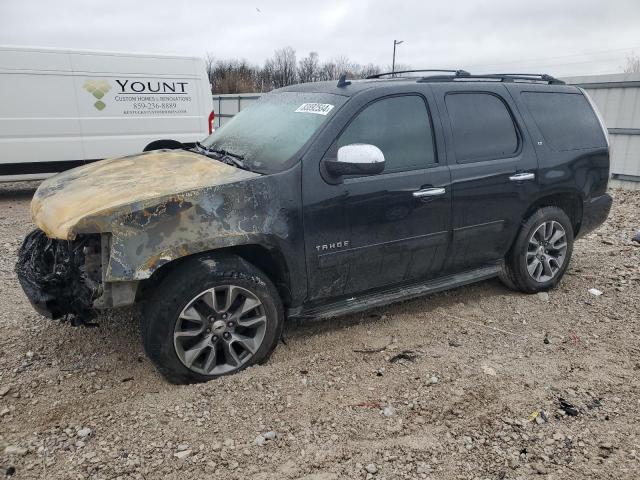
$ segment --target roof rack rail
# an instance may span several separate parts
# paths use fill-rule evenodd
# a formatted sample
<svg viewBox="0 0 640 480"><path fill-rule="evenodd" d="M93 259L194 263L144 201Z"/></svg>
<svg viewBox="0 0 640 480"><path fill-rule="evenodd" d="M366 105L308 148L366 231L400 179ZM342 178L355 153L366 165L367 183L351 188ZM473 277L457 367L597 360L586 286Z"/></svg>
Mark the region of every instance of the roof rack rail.
<svg viewBox="0 0 640 480"><path fill-rule="evenodd" d="M537 78L543 81L547 81L551 84L564 84L566 83L550 75L546 74L541 74L519 73L498 73L493 75L508 77L513 77L517 78L528 77L532 77L533 80Z"/></svg>
<svg viewBox="0 0 640 480"><path fill-rule="evenodd" d="M431 82L465 80L482 79L505 82L542 82L559 85L566 83L550 75L546 74L518 73L503 73L473 74L461 69L456 70L448 69L417 69L415 70L405 70L381 73L365 77L368 79L377 79L388 76L400 76L411 73L439 73L436 75L430 75L419 78L417 82Z"/></svg>
<svg viewBox="0 0 640 480"><path fill-rule="evenodd" d="M418 82L433 82L480 79L503 82L544 82L548 84L563 85L566 83L552 76L545 74L468 74L463 76L453 75L436 75L423 77L418 80Z"/></svg>
<svg viewBox="0 0 640 480"><path fill-rule="evenodd" d="M443 69L419 69L417 70L404 70L400 71L386 72L368 76L367 79L375 79L380 78L384 76L395 75L410 73L433 72L437 72L452 73L456 76L466 76L470 74L464 70L458 69L459 70Z"/></svg>

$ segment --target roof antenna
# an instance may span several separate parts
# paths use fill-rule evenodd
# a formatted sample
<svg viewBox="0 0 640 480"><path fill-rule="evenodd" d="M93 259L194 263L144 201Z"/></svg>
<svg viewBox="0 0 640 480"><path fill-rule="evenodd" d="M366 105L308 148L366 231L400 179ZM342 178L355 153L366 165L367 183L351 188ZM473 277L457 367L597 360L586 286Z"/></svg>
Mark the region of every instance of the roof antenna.
<svg viewBox="0 0 640 480"><path fill-rule="evenodd" d="M342 74L339 79L337 85L338 88L342 88L347 86L351 84L351 81L348 81L346 78L346 74Z"/></svg>

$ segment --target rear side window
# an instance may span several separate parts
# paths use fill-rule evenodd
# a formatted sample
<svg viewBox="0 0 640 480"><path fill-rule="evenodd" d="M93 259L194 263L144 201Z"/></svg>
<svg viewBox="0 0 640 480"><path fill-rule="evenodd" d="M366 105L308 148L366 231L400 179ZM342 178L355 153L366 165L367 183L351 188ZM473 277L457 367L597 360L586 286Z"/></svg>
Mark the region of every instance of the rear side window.
<svg viewBox="0 0 640 480"><path fill-rule="evenodd" d="M368 106L357 115L338 138L335 150L339 147L355 143L362 143L375 145L382 151L385 157L385 173L423 168L436 162L430 118L424 99L417 95L407 95L382 99Z"/></svg>
<svg viewBox="0 0 640 480"><path fill-rule="evenodd" d="M587 100L581 93L522 92L522 96L526 105L534 119L546 142L553 150L563 151L590 148L606 147L606 140L603 134L598 120Z"/></svg>
<svg viewBox="0 0 640 480"><path fill-rule="evenodd" d="M498 96L489 93L472 92L468 93L450 93L446 95L445 101L453 132L454 147L457 163L464 163L503 158L512 156L518 151L518 134L511 115L505 104Z"/></svg>

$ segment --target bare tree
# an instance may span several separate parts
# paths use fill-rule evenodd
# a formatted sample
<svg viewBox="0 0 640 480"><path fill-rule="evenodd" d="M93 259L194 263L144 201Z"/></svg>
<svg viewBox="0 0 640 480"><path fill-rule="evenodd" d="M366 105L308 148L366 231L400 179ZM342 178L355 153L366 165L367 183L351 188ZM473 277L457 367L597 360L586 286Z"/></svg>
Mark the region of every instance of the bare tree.
<svg viewBox="0 0 640 480"><path fill-rule="evenodd" d="M323 81L332 80L339 78L338 73L338 68L334 61L330 60L323 63L320 69L319 80Z"/></svg>
<svg viewBox="0 0 640 480"><path fill-rule="evenodd" d="M394 71L398 72L399 71L404 71L411 70L412 68L409 64L405 64L399 63L396 62ZM385 72L391 72L392 70L392 66L388 65L385 70Z"/></svg>
<svg viewBox="0 0 640 480"><path fill-rule="evenodd" d="M258 68L250 65L246 60L235 60L219 60L214 62L210 69L209 76L213 93L246 93L255 91L258 75Z"/></svg>
<svg viewBox="0 0 640 480"><path fill-rule="evenodd" d="M626 64L624 68L624 73L640 73L640 56L639 56L633 52L626 57Z"/></svg>
<svg viewBox="0 0 640 480"><path fill-rule="evenodd" d="M273 57L265 62L265 67L264 67L274 89L275 88L279 88L296 83L297 79L296 57L295 50L291 47L284 47L284 48L276 50Z"/></svg>
<svg viewBox="0 0 640 480"><path fill-rule="evenodd" d="M347 56L341 56L334 60L336 66L338 79L341 75L346 74L348 78L358 78L361 67L358 63L351 61Z"/></svg>
<svg viewBox="0 0 640 480"><path fill-rule="evenodd" d="M362 67L357 63L351 61L347 56L341 56L343 57L334 58L322 64L320 71L320 80L338 80L343 74L347 74L347 78L361 78L361 73Z"/></svg>
<svg viewBox="0 0 640 480"><path fill-rule="evenodd" d="M326 80L334 81L344 74L351 79L362 78L379 73L383 70L377 65L371 63L364 65L354 62L345 56L334 58L322 63L317 52L311 52L297 63L295 51L292 47L285 47L274 51L274 56L266 61L263 68L251 65L245 60L234 59L222 60L216 60L212 53L207 53L204 60L213 93L230 93L265 92L275 88L279 88L299 82L310 82ZM408 69L406 65L397 65L395 70Z"/></svg>
<svg viewBox="0 0 640 480"><path fill-rule="evenodd" d="M381 68L377 65L370 63L369 64L362 66L359 72L358 78L367 78L368 76L375 75L381 73L382 73Z"/></svg>
<svg viewBox="0 0 640 480"><path fill-rule="evenodd" d="M210 89L211 89L213 93L213 75L215 62L215 58L212 53L208 52L207 51L205 58L204 58L206 70L210 85Z"/></svg>
<svg viewBox="0 0 640 480"><path fill-rule="evenodd" d="M256 91L261 92L269 92L272 88L270 73L266 68L258 68L257 72L256 85Z"/></svg>
<svg viewBox="0 0 640 480"><path fill-rule="evenodd" d="M302 83L319 81L320 77L320 69L319 56L317 52L312 52L306 57L305 57L299 61L298 70L298 80Z"/></svg>

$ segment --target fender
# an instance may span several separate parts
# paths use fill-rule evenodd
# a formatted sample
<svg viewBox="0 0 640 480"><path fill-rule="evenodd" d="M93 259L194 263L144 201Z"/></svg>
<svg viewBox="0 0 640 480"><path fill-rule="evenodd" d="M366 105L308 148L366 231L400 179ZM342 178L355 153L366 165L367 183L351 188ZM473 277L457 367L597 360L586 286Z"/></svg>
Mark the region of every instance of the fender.
<svg viewBox="0 0 640 480"><path fill-rule="evenodd" d="M268 177L258 177L248 181L210 187L167 197L160 201L130 209L111 221L111 232L108 263L104 279L109 282L122 281L137 281L147 279L164 264L186 256L226 247L253 244L259 244L280 250L286 258L295 258L290 241L294 229L291 221L296 215L286 207L282 193Z"/></svg>

